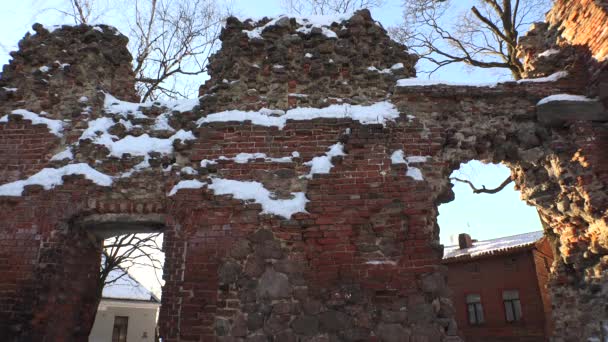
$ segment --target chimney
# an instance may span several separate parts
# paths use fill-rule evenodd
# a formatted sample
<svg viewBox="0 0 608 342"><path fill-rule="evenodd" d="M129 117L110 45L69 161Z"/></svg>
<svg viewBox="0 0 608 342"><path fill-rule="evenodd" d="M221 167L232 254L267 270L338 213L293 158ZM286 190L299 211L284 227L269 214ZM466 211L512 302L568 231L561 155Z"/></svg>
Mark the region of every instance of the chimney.
<svg viewBox="0 0 608 342"><path fill-rule="evenodd" d="M461 249L465 249L473 246L472 240L470 235L465 233L462 233L458 235L459 247Z"/></svg>

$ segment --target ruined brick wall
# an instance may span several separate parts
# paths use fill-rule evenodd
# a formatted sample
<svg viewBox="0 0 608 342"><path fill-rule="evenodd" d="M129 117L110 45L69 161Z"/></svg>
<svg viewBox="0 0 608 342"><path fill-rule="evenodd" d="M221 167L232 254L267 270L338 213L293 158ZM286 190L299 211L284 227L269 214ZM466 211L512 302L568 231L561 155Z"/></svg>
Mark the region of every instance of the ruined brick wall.
<svg viewBox="0 0 608 342"><path fill-rule="evenodd" d="M555 173L561 177L559 193L556 197L549 195L547 199L555 201L555 209L549 215L559 215L549 221L555 235L554 242L558 256L550 285L554 311L556 341L580 338L580 331L593 331L593 335L601 339L608 335L608 316L602 300L587 300L593 297L606 295L606 241L606 211L608 200L605 195L608 176L608 154L605 149L608 134L605 120L595 118L595 122L574 122L567 130L563 129L558 133L568 137L573 145L558 152L564 162L552 161ZM549 73L569 63L585 84L582 88L589 97L595 97L606 106L608 100L606 58L608 51L608 34L605 29L608 24L608 4L604 1L556 1L553 8L547 15L547 23L536 25L522 40L521 49L524 53L526 66L531 74ZM564 161L571 155L570 164ZM522 193L526 197L526 189L522 187ZM545 196L553 192L546 189ZM578 309L571 309L573 302Z"/></svg>
<svg viewBox="0 0 608 342"><path fill-rule="evenodd" d="M554 259L553 254L553 246L549 243L548 239L544 238L537 243L533 252L538 288L539 288L542 300L543 311L545 319L545 332L546 336L554 336L554 330L551 295L549 291L549 285L551 274L551 267L553 264Z"/></svg>
<svg viewBox="0 0 608 342"><path fill-rule="evenodd" d="M100 108L104 98L97 90L104 89L134 100L133 79L129 64L131 59L127 50L114 48L126 44L126 38L115 31L99 31L87 26L65 27L52 33L39 25L34 25L35 35L27 35L19 44L20 50L11 53L12 63L4 66L0 80L0 109L4 115L8 114L0 125L0 179L2 184L29 177L45 167L54 165L50 158L80 136L73 134L83 120ZM96 305L97 276L99 268L100 249L95 240L90 240L85 232L76 230L70 223L77 215L83 215L95 189L87 189L91 182L80 179L74 179L59 190L47 192L38 187L30 187L24 200L3 199L1 206L0 235L1 246L0 335L9 340L14 336L19 336L20 340L66 340L87 338ZM15 108L43 114L40 120L58 120L65 123L74 122L74 128L64 124L64 129L48 130L51 126L26 120L22 113L10 115Z"/></svg>
<svg viewBox="0 0 608 342"><path fill-rule="evenodd" d="M584 94L588 88L578 70L565 65L568 72L532 82L509 82L492 87L407 84L396 80L413 77L415 58L391 40L365 10L353 16L320 23L285 17L257 22L229 19L222 34L223 46L210 65L210 80L200 88L200 100L177 103L132 103L134 94L124 37L108 27L66 27L50 32L36 25L37 34L23 39L21 51L2 74L0 89L4 89L0 124L3 162L14 163L0 174L0 210L7 215L0 220L1 244L12 247L0 251L8 276L0 279L1 335L17 340L47 335L52 340L84 340L83 329L90 317L81 313L90 308L99 244L91 235L96 217L120 223L164 221L165 278L160 319L161 334L166 341L223 340L306 340L455 341L457 330L445 282L446 271L440 264L442 248L438 240L437 205L453 199L448 174L462 162L477 159L508 164L524 199L539 208L561 254L555 272L565 292L573 290L581 315L603 295L581 287L587 273L605 266L606 172L602 144L606 139L603 107L595 101L557 101L564 110L554 115L551 105L537 106L539 100L556 93ZM577 325L576 336L595 337L606 314L598 308L583 327L579 316L564 316L558 333L572 341L564 327ZM604 274L590 280L601 285ZM66 314L51 317L57 309Z"/></svg>

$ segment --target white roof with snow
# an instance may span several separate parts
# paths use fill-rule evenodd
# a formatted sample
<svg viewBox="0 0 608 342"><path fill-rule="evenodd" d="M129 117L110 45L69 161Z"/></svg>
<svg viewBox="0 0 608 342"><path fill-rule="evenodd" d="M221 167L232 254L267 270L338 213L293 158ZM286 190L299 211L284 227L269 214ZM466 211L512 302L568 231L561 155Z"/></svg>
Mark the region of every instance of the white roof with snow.
<svg viewBox="0 0 608 342"><path fill-rule="evenodd" d="M449 246L445 246L443 259L468 258L472 258L484 255L497 254L495 253L504 252L513 249L530 246L534 244L543 237L543 231L536 231L527 233L487 240L474 242L472 247L460 250L458 245Z"/></svg>
<svg viewBox="0 0 608 342"><path fill-rule="evenodd" d="M123 269L113 269L108 276L107 281L118 279L114 282L106 285L103 290L102 295L102 299L118 299L142 301L161 302L153 293L127 273L123 275Z"/></svg>

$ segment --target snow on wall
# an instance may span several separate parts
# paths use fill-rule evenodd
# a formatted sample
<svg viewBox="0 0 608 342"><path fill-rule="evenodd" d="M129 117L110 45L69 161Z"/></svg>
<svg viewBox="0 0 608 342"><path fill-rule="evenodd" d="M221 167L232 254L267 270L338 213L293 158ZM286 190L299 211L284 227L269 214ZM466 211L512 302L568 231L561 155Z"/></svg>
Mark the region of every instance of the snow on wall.
<svg viewBox="0 0 608 342"><path fill-rule="evenodd" d="M49 168L45 168L35 174L24 180L20 180L6 184L0 185L0 196L21 196L25 186L30 185L41 185L46 191L64 183L61 177L69 175L82 175L96 184L102 186L110 186L113 181L112 177L99 172L83 162L77 164L71 164L57 169Z"/></svg>
<svg viewBox="0 0 608 342"><path fill-rule="evenodd" d="M319 118L349 118L353 120L358 121L362 124L385 124L389 121L392 121L399 117L399 112L392 103L385 101L366 106L362 105L336 104L323 108L312 108L306 107L296 108L286 111L282 116L280 111L265 109L258 111L249 111L231 110L210 114L200 119L196 122L199 127L205 124L216 122L245 121L250 121L255 125L271 127L276 127L283 129L288 120L311 120Z"/></svg>
<svg viewBox="0 0 608 342"><path fill-rule="evenodd" d="M50 161L58 161L66 159L72 160L74 158L73 154L72 149L73 148L69 147L64 150L58 153L51 157Z"/></svg>
<svg viewBox="0 0 608 342"><path fill-rule="evenodd" d="M183 180L179 182L174 186L173 187L168 194L168 196L172 196L176 194L180 189L199 189L207 185L207 184L197 180Z"/></svg>
<svg viewBox="0 0 608 342"><path fill-rule="evenodd" d="M59 137L63 136L62 132L64 127L64 123L60 120L49 119L41 116L38 114L22 109L15 109L10 114L22 116L23 119L31 121L33 125L40 124L46 125L51 133ZM0 123L4 122L8 122L8 115L4 115L4 116L0 118Z"/></svg>
<svg viewBox="0 0 608 342"><path fill-rule="evenodd" d="M344 147L342 143L337 143L329 147L329 151L322 156L315 157L310 161L303 164L310 167L310 171L308 175L304 176L305 178L312 179L314 174L329 174L334 165L331 161L333 157L346 155L344 151Z"/></svg>
<svg viewBox="0 0 608 342"><path fill-rule="evenodd" d="M596 101L593 99L589 98L582 95L562 94L556 94L544 98L540 100L537 104L538 105L546 104L547 103L557 101L578 101L587 102Z"/></svg>
<svg viewBox="0 0 608 342"><path fill-rule="evenodd" d="M439 85L456 86L483 87L495 87L501 83L495 82L483 82L479 83L467 82L453 82L449 81L437 80L414 78L405 78L397 81L397 87L429 86ZM546 77L537 78L533 79L526 79L518 80L517 83L531 83L550 82L554 82L558 80L567 76L569 74L565 71L560 71Z"/></svg>
<svg viewBox="0 0 608 342"><path fill-rule="evenodd" d="M301 155L296 151L292 151L291 156L277 157L269 157L264 153L239 153L233 157L229 157L221 156L219 158L210 160L211 159L203 159L200 163L201 167L207 167L208 165L212 165L217 164L217 162L221 160L226 161L233 161L239 164L245 164L255 160L262 159L266 162L277 163L289 163L293 162L293 158L297 158Z"/></svg>
<svg viewBox="0 0 608 342"><path fill-rule="evenodd" d="M301 212L306 212L305 207L308 200L303 192L291 193L294 198L288 199L275 199L272 192L263 187L262 183L254 181L242 181L217 178L212 178L212 183L208 185L208 188L214 191L215 195L231 195L236 199L245 200L243 201L251 200L262 205L262 213L274 214L285 218L290 219L293 214Z"/></svg>
<svg viewBox="0 0 608 342"><path fill-rule="evenodd" d="M263 32L267 29L276 25L282 21L288 21L292 18L295 19L296 23L301 26L295 31L305 34L310 34L313 28L319 28L324 36L328 38L338 38L335 32L329 29L333 24L339 24L349 19L352 15L343 14L345 15L336 15L332 16L328 15L320 15L304 17L291 17L283 15L273 19L264 25L255 28L251 30L242 30L251 39L263 39Z"/></svg>
<svg viewBox="0 0 608 342"><path fill-rule="evenodd" d="M406 176L410 177L418 181L424 180L422 172L419 168L409 165L412 163L422 163L427 161L430 156L409 156L405 157L404 151L400 149L395 151L391 155L391 163L395 165L398 164L406 164L407 167Z"/></svg>

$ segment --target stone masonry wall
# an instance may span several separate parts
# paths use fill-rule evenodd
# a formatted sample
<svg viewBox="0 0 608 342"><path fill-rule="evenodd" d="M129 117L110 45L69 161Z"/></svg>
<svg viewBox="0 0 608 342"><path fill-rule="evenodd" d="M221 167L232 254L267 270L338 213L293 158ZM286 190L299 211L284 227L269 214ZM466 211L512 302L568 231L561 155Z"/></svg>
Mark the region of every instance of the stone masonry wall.
<svg viewBox="0 0 608 342"><path fill-rule="evenodd" d="M556 101L537 106L540 100L554 94L593 95L577 57L550 78L485 86L419 85L413 81L415 57L389 38L366 11L324 22L285 17L257 22L229 19L222 35L223 47L211 61L210 80L201 87L198 101L133 103L133 81L124 37L108 26L48 28L35 26L36 35L26 36L1 78L0 155L0 245L0 335L12 340L86 340L86 327L90 324L100 246L91 222L97 217L118 222L164 220L165 281L159 325L163 341L459 341L438 238L437 205L454 199L447 175L461 163L473 159L507 163L524 200L538 207L560 256L554 268L556 313L566 307L572 312L556 322L556 340L573 341L601 336L601 325L608 315L599 305L605 296L606 222L606 112L600 101Z"/></svg>

